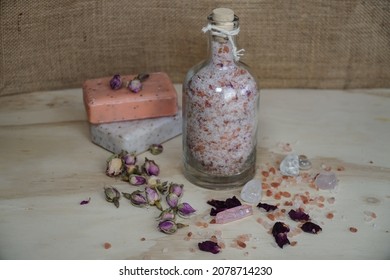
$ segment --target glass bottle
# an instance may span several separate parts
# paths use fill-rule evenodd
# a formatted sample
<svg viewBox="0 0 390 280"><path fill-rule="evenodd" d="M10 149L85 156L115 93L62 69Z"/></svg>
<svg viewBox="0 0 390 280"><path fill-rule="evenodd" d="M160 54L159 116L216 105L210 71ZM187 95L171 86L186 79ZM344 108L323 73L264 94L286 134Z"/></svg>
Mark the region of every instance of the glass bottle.
<svg viewBox="0 0 390 280"><path fill-rule="evenodd" d="M184 176L195 185L211 189L225 189L243 186L246 182L252 179L255 173L259 96L259 90L255 79L246 66L238 60L241 51L237 51L236 42L236 36L239 31L239 19L231 9L219 8L214 10L208 17L208 25L202 30L205 32L209 31L209 58L189 69L183 85L183 154Z"/></svg>

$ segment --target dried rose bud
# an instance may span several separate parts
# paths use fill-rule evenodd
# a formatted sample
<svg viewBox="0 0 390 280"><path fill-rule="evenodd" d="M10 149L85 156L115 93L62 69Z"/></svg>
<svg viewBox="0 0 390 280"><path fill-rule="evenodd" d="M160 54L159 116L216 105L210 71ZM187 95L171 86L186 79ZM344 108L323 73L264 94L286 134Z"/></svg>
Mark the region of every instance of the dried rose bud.
<svg viewBox="0 0 390 280"><path fill-rule="evenodd" d="M144 207L148 205L148 202L143 192L139 190L136 190L130 194L128 193L121 193L123 194L125 198L129 199L132 205L139 207Z"/></svg>
<svg viewBox="0 0 390 280"><path fill-rule="evenodd" d="M162 220L164 221L159 222L158 227L159 230L167 234L172 234L176 232L177 230L177 226L175 222L171 220Z"/></svg>
<svg viewBox="0 0 390 280"><path fill-rule="evenodd" d="M129 183L134 186L138 186L143 185L146 183L146 178L140 175L131 174L129 178Z"/></svg>
<svg viewBox="0 0 390 280"><path fill-rule="evenodd" d="M166 194L168 190L168 182L166 181L161 183L157 185L156 184L156 189L162 194Z"/></svg>
<svg viewBox="0 0 390 280"><path fill-rule="evenodd" d="M207 241L203 241L205 242L198 243L198 248L202 251L210 252L211 253L215 254L219 253L221 249L219 245L215 242L209 240Z"/></svg>
<svg viewBox="0 0 390 280"><path fill-rule="evenodd" d="M128 89L134 93L137 93L141 91L142 87L142 83L139 79L135 78L136 79L131 80L128 85Z"/></svg>
<svg viewBox="0 0 390 280"><path fill-rule="evenodd" d="M176 215L175 214L171 208L170 208L163 210L157 218L159 220L170 220L174 221L176 219Z"/></svg>
<svg viewBox="0 0 390 280"><path fill-rule="evenodd" d="M159 166L152 160L145 158L145 162L142 167L143 171L149 176L158 176L160 172Z"/></svg>
<svg viewBox="0 0 390 280"><path fill-rule="evenodd" d="M166 197L166 201L168 205L172 208L176 208L178 206L179 198L176 194L173 193L169 193Z"/></svg>
<svg viewBox="0 0 390 280"><path fill-rule="evenodd" d="M142 82L149 78L149 74L145 73L141 73L137 75L136 79L140 80Z"/></svg>
<svg viewBox="0 0 390 280"><path fill-rule="evenodd" d="M125 165L125 170L127 174L128 175L135 174L140 175L142 173L138 165Z"/></svg>
<svg viewBox="0 0 390 280"><path fill-rule="evenodd" d="M119 74L115 74L110 81L110 85L111 89L116 90L121 88L122 86L122 80L120 75Z"/></svg>
<svg viewBox="0 0 390 280"><path fill-rule="evenodd" d="M149 149L147 150L149 150L151 154L156 155L161 154L163 151L163 146L160 144L153 144L151 145L150 145Z"/></svg>
<svg viewBox="0 0 390 280"><path fill-rule="evenodd" d="M123 157L121 157L125 165L135 165L137 160L137 158L135 154L133 153L126 153L121 156Z"/></svg>
<svg viewBox="0 0 390 280"><path fill-rule="evenodd" d="M146 197L149 205L153 206L153 205L157 207L159 210L163 210L162 209L160 202L160 196L156 189L148 186L146 186L145 189Z"/></svg>
<svg viewBox="0 0 390 280"><path fill-rule="evenodd" d="M184 185L183 184L171 183L169 186L169 193L173 193L177 195L180 199L181 196L182 198L183 192Z"/></svg>
<svg viewBox="0 0 390 280"><path fill-rule="evenodd" d="M124 165L123 167L123 163L121 159L116 157L111 157L107 162L106 175L107 175L111 177L119 176L123 171Z"/></svg>
<svg viewBox="0 0 390 280"><path fill-rule="evenodd" d="M192 214L197 211L191 206L191 205L185 202L180 204L177 207L177 214L182 217L185 218L189 217Z"/></svg>
<svg viewBox="0 0 390 280"><path fill-rule="evenodd" d="M109 203L114 203L114 204L118 209L119 205L120 193L116 188L106 187L104 189L106 201L111 202Z"/></svg>
<svg viewBox="0 0 390 280"><path fill-rule="evenodd" d="M153 175L151 176L147 179L147 182L150 187L151 186L155 187L156 186L162 183L161 182L161 181L159 177Z"/></svg>

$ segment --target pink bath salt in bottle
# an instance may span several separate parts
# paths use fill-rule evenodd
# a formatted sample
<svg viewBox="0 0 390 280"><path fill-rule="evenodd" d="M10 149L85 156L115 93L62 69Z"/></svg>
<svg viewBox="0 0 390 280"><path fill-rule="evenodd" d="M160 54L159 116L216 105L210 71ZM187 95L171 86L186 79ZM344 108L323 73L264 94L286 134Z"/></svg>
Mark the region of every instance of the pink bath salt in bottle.
<svg viewBox="0 0 390 280"><path fill-rule="evenodd" d="M223 189L240 187L253 178L255 173L256 153L258 123L259 91L256 80L249 70L247 66L239 61L243 51L238 49L236 43L236 37L239 32L239 19L232 10L225 8L217 8L208 17L208 25L202 29L209 34L209 57L189 70L183 84L183 155L184 175L192 184L211 189Z"/></svg>

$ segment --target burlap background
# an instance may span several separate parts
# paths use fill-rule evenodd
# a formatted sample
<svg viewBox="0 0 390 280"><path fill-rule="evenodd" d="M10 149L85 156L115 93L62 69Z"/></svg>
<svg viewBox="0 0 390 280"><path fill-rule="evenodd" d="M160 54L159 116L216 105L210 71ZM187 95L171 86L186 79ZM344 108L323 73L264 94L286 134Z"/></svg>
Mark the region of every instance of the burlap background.
<svg viewBox="0 0 390 280"><path fill-rule="evenodd" d="M231 7L240 18L241 28L238 45L246 50L243 60L248 63L264 88L359 88L390 87L390 0L305 0L220 1L148 0L144 1L128 0L105 1L101 0L0 0L0 96L30 91L77 87L86 79L112 75L117 72L124 74L148 71L166 71L175 82L182 82L186 72L190 67L205 57L207 48L206 37L200 30L206 23L206 17L214 7Z"/></svg>

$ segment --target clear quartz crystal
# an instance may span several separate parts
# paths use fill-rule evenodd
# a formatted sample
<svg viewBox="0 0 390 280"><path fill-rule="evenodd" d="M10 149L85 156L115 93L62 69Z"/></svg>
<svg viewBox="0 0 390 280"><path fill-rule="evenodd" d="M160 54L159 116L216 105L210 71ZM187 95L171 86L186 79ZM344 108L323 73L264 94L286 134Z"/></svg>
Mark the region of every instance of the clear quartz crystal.
<svg viewBox="0 0 390 280"><path fill-rule="evenodd" d="M234 221L253 215L253 209L251 205L242 205L240 206L234 207L217 213L216 218L215 220L217 224L223 224Z"/></svg>
<svg viewBox="0 0 390 280"><path fill-rule="evenodd" d="M280 170L282 174L282 175L291 176L298 176L299 174L299 159L298 155L294 154L289 154L291 155L287 155L280 164Z"/></svg>
<svg viewBox="0 0 390 280"><path fill-rule="evenodd" d="M262 197L262 184L261 180L257 179L252 179L254 180L251 180L245 184L241 191L241 199L246 202L252 204L258 204Z"/></svg>

